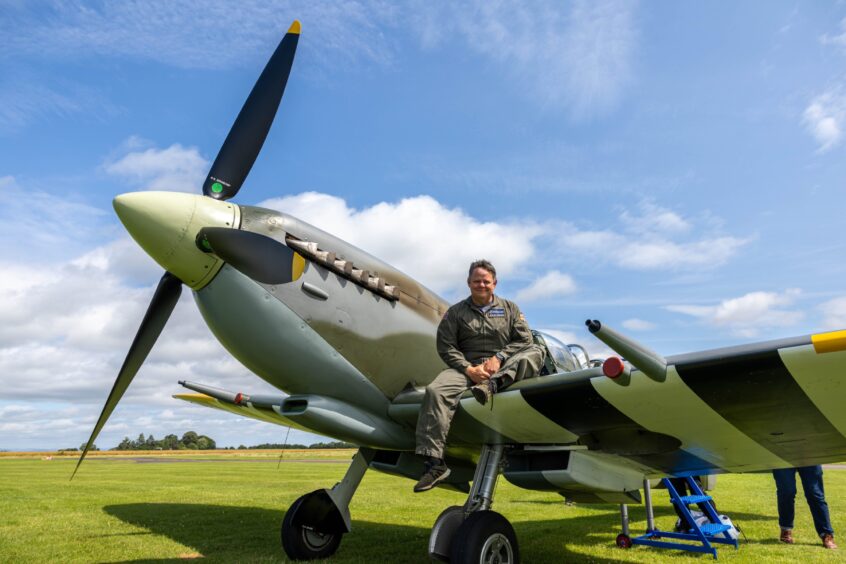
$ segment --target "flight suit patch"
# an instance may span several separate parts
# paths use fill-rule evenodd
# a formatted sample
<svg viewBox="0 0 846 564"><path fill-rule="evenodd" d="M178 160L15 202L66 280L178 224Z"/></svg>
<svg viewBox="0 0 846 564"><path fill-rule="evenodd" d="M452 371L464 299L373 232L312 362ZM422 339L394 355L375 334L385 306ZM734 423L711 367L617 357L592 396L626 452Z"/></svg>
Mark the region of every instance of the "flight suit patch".
<svg viewBox="0 0 846 564"><path fill-rule="evenodd" d="M505 317L505 309L503 308L491 308L488 312L488 317Z"/></svg>

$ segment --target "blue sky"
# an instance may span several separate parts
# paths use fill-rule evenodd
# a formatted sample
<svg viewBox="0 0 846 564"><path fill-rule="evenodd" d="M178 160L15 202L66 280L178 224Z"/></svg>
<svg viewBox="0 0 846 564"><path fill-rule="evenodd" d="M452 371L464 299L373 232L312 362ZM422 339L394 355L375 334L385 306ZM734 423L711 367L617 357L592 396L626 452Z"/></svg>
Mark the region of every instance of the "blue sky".
<svg viewBox="0 0 846 564"><path fill-rule="evenodd" d="M517 2L331 2L27 2L0 0L0 196L0 449L76 447L87 438L161 273L159 268L131 242L110 207L115 194L154 188L198 193L207 170L264 63L294 18L303 26L295 65L274 127L236 203L280 208L337 234L415 276L451 301L462 296L465 264L483 255L499 266L501 294L516 299L532 324L602 353L583 328L584 319L597 318L665 355L846 327L846 271L841 230L846 189L846 4L832 3ZM214 413L170 399L183 377L250 393L267 389L213 340L186 292L155 349L97 443L109 447L128 434L200 431L229 446L283 440L284 429ZM290 441L312 440L294 431Z"/></svg>

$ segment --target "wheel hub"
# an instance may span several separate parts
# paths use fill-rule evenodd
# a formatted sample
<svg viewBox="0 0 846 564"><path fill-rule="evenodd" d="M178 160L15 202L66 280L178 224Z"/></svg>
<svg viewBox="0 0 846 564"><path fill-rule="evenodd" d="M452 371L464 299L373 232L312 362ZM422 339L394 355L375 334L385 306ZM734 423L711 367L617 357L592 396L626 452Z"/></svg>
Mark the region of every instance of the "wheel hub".
<svg viewBox="0 0 846 564"><path fill-rule="evenodd" d="M304 544L308 546L311 550L318 551L324 547L333 540L334 535L321 533L315 530L305 526L302 526L302 537Z"/></svg>
<svg viewBox="0 0 846 564"><path fill-rule="evenodd" d="M481 562L485 564L513 564L514 560L513 550L511 544L506 536L500 533L495 533L486 540L481 551Z"/></svg>

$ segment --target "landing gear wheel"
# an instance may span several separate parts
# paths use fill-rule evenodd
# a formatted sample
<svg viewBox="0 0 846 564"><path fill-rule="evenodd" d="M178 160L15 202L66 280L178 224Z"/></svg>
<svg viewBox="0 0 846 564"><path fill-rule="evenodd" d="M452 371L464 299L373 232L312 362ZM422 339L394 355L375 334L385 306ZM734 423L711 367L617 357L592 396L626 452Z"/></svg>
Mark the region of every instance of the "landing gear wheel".
<svg viewBox="0 0 846 564"><path fill-rule="evenodd" d="M628 535L624 534L619 534L616 538L616 545L620 548L626 549L631 548L633 544L631 539Z"/></svg>
<svg viewBox="0 0 846 564"><path fill-rule="evenodd" d="M454 542L451 548L450 564L519 564L519 552L515 533L510 523L501 515L492 511L485 510L472 513L464 522L455 534L459 542Z"/></svg>
<svg viewBox="0 0 846 564"><path fill-rule="evenodd" d="M325 503L317 491L307 494L297 499L291 506L287 512L281 526L281 539L283 548L288 557L293 560L309 560L329 557L336 552L342 539L343 532L332 531L333 527L327 527L324 519L315 519L315 515L325 514Z"/></svg>

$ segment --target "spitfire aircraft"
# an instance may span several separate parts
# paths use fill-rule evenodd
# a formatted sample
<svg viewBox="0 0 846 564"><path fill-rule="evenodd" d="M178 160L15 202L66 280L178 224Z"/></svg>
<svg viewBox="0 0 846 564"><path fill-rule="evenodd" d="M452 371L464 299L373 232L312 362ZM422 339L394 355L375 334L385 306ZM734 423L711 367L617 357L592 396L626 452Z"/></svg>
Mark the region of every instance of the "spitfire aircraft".
<svg viewBox="0 0 846 564"><path fill-rule="evenodd" d="M226 349L247 368L281 391L278 395L250 395L191 382L180 382L194 393L178 394L177 399L284 426L313 432L360 445L343 479L334 486L304 494L290 506L281 527L282 547L291 559L325 558L333 554L352 527L349 504L366 470L372 469L417 480L424 464L414 453L414 430L425 386L444 368L434 346L435 330L449 304L410 277L338 238L285 213L232 203L258 155L280 103L294 59L301 24L294 22L263 70L221 148L203 185L203 195L161 192L128 193L114 198L115 211L136 242L165 270L87 445L91 446L166 325L184 285L189 287L206 324ZM515 531L506 518L491 509L499 475L518 487L553 492L584 503L638 503L645 478L756 471L846 460L846 380L846 330L664 358L593 319L586 328L618 354L603 361L589 359L581 346L563 344L549 335L535 334L548 353L542 376L519 382L497 395L492 405L482 407L468 394L460 403L448 439L447 462L453 472L442 485L468 493L465 505L446 508L432 527L428 554L455 563L520 561Z"/></svg>

